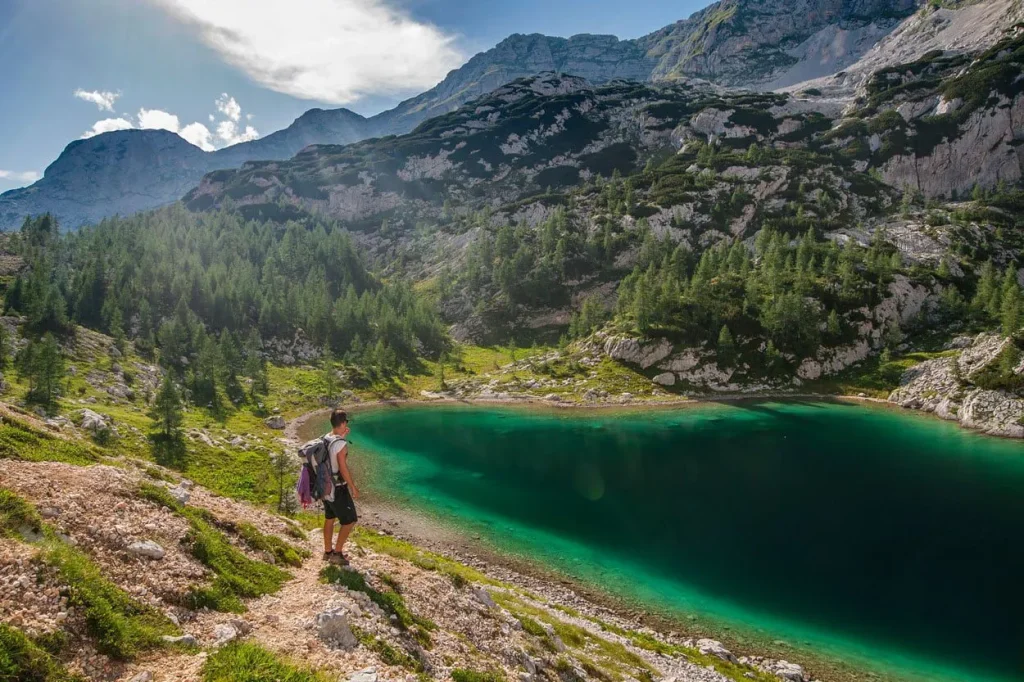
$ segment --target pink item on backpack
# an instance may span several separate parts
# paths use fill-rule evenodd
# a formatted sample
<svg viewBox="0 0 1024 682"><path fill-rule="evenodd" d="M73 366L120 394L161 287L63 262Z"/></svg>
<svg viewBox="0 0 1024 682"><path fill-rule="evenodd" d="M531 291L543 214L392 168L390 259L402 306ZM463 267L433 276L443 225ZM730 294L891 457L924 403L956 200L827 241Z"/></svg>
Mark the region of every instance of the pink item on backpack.
<svg viewBox="0 0 1024 682"><path fill-rule="evenodd" d="M310 484L311 486L309 466L302 466L296 490L303 509L307 509L315 503L312 498Z"/></svg>

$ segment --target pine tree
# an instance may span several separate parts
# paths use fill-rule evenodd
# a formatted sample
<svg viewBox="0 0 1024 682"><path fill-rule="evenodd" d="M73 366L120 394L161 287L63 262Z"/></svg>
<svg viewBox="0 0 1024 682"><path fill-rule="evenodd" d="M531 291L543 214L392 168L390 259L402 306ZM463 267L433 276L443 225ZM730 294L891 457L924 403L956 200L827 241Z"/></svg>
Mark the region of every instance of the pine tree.
<svg viewBox="0 0 1024 682"><path fill-rule="evenodd" d="M727 325L723 325L718 336L717 344L718 356L723 362L724 366L731 365L734 357L735 349L734 339Z"/></svg>
<svg viewBox="0 0 1024 682"><path fill-rule="evenodd" d="M838 341L841 337L842 331L840 318L836 309L831 309L827 317L826 324L826 330L830 338L834 341Z"/></svg>
<svg viewBox="0 0 1024 682"><path fill-rule="evenodd" d="M10 361L10 346L7 329L3 324L0 324L0 371L6 370L8 368Z"/></svg>
<svg viewBox="0 0 1024 682"><path fill-rule="evenodd" d="M182 403L180 395L176 387L170 372L166 372L155 400L150 415L158 428L165 438L175 440L180 438L180 428L183 418Z"/></svg>
<svg viewBox="0 0 1024 682"><path fill-rule="evenodd" d="M1021 292L1013 268L1008 268L1001 290L1001 325L1003 333L1008 336L1012 336L1021 328Z"/></svg>
<svg viewBox="0 0 1024 682"><path fill-rule="evenodd" d="M294 458L290 453L281 449L271 456L271 465L277 486L277 494L278 500L277 509L278 513L290 516L297 511L297 499L293 486L295 481L294 472L295 467Z"/></svg>
<svg viewBox="0 0 1024 682"><path fill-rule="evenodd" d="M323 349L321 363L321 375L323 379L325 389L325 393L328 400L332 399L337 392L338 382L335 367L335 360L332 352L329 346Z"/></svg>
<svg viewBox="0 0 1024 682"><path fill-rule="evenodd" d="M29 382L28 400L41 406L48 411L53 410L62 391L62 384L65 372L65 361L59 345L52 334L46 333L39 342L29 344L22 351L19 364L19 373Z"/></svg>

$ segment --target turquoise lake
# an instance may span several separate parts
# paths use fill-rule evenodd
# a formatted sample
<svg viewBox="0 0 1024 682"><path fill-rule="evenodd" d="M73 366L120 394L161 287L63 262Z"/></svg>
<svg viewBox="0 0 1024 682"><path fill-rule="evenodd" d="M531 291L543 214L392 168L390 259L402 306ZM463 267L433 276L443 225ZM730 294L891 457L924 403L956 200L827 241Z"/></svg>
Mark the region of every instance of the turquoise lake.
<svg viewBox="0 0 1024 682"><path fill-rule="evenodd" d="M1024 444L975 435L934 419L890 410L829 403L747 402L661 410L581 411L458 406L405 406L370 410L353 415L352 462L368 491L452 523L499 549L531 559L611 593L677 616L695 615L766 640L783 639L811 651L881 672L883 679L1000 681L1024 678Z"/></svg>

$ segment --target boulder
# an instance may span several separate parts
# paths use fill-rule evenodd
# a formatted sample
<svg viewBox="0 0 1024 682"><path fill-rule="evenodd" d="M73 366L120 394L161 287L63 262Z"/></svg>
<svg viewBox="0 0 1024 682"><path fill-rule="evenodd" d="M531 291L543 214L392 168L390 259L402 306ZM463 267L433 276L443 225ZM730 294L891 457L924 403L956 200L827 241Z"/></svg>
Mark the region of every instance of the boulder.
<svg viewBox="0 0 1024 682"><path fill-rule="evenodd" d="M348 613L343 607L336 607L323 612L317 615L315 623L318 635L322 641L347 650L353 649L358 645L358 641L352 631L348 619Z"/></svg>
<svg viewBox="0 0 1024 682"><path fill-rule="evenodd" d="M84 408L78 412L79 422L82 429L94 434L98 432L109 428L109 424L107 418L87 408Z"/></svg>
<svg viewBox="0 0 1024 682"><path fill-rule="evenodd" d="M645 369L661 361L671 354L673 347L672 343L665 339L649 342L645 342L639 339L628 337L619 337L613 336L607 338L604 343L604 353L614 359L638 365Z"/></svg>
<svg viewBox="0 0 1024 682"><path fill-rule="evenodd" d="M198 646L198 641L193 635L185 634L186 635L177 636L163 635L162 640L170 644L180 644L186 646Z"/></svg>
<svg viewBox="0 0 1024 682"><path fill-rule="evenodd" d="M737 659L722 643L716 640L705 638L697 640L695 647L704 655L714 656L724 661L736 663Z"/></svg>
<svg viewBox="0 0 1024 682"><path fill-rule="evenodd" d="M979 430L990 435L1019 438L1024 438L1024 426L1021 421L1024 417L1024 401L1001 391L975 389L966 395L959 411L960 422L963 426Z"/></svg>
<svg viewBox="0 0 1024 682"><path fill-rule="evenodd" d="M791 682L805 682L805 671L800 665L783 660L779 660L767 666L767 668L772 674L781 679Z"/></svg>
<svg viewBox="0 0 1024 682"><path fill-rule="evenodd" d="M212 645L216 648L222 647L238 638L242 633L238 627L233 623L222 623L215 626L213 632L214 641Z"/></svg>
<svg viewBox="0 0 1024 682"><path fill-rule="evenodd" d="M191 493L189 491L184 485L180 484L178 486L172 487L168 487L169 494L178 502L183 505L187 504L189 502Z"/></svg>
<svg viewBox="0 0 1024 682"><path fill-rule="evenodd" d="M489 609L497 609L498 607L489 593L484 588L474 588L472 591L472 595L475 600Z"/></svg>
<svg viewBox="0 0 1024 682"><path fill-rule="evenodd" d="M366 668L355 673L348 677L348 682L378 682L378 674L375 668L371 667L370 668Z"/></svg>
<svg viewBox="0 0 1024 682"><path fill-rule="evenodd" d="M147 540L131 543L128 547L128 552L136 556L157 560L162 559L165 555L164 549L158 544L152 541Z"/></svg>
<svg viewBox="0 0 1024 682"><path fill-rule="evenodd" d="M267 418L264 422L267 427L277 430L283 430L286 426L286 422L283 416L279 415L275 415Z"/></svg>
<svg viewBox="0 0 1024 682"><path fill-rule="evenodd" d="M653 378L653 382L663 386L673 386L676 382L676 377L674 373L670 372L666 372L659 374Z"/></svg>

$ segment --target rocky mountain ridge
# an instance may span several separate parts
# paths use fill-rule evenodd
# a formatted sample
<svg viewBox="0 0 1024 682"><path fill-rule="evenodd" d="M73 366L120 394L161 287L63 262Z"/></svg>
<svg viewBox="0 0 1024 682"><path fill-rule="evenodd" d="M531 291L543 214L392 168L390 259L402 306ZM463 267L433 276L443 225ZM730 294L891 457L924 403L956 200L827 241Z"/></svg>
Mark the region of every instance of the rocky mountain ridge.
<svg viewBox="0 0 1024 682"><path fill-rule="evenodd" d="M0 229L15 229L26 215L53 212L69 230L111 215L124 215L177 200L207 172L237 167L250 160L286 160L309 144L346 144L381 135L407 133L427 119L456 110L459 106L512 80L545 71L572 73L599 85L612 80L661 81L698 76L725 85L772 89L823 76L852 65L887 36L903 36L889 44L919 43L916 31L907 28L929 13L927 8L917 12L914 0L887 2L839 0L803 0L798 7L782 2L756 3L745 0L722 0L684 20L636 40L619 40L612 36L579 35L567 39L536 35L513 35L486 52L478 54L430 90L368 119L345 109L309 111L284 130L260 139L207 154L185 144L168 144L158 131L135 131L131 136L113 132L97 136L94 145L71 144L35 185L0 194ZM987 0L963 9L941 9L952 24L975 26L979 6L986 12L988 31L976 30L972 40L963 40L957 31L933 31L929 44L956 49L984 47L984 39L992 39L995 24L1003 26L1020 7L1009 0ZM875 69L892 63L915 48L876 50L869 62ZM155 167L123 161L156 153L164 157ZM63 167L89 168L92 179L52 171ZM831 90L849 94L850 88L844 85Z"/></svg>

